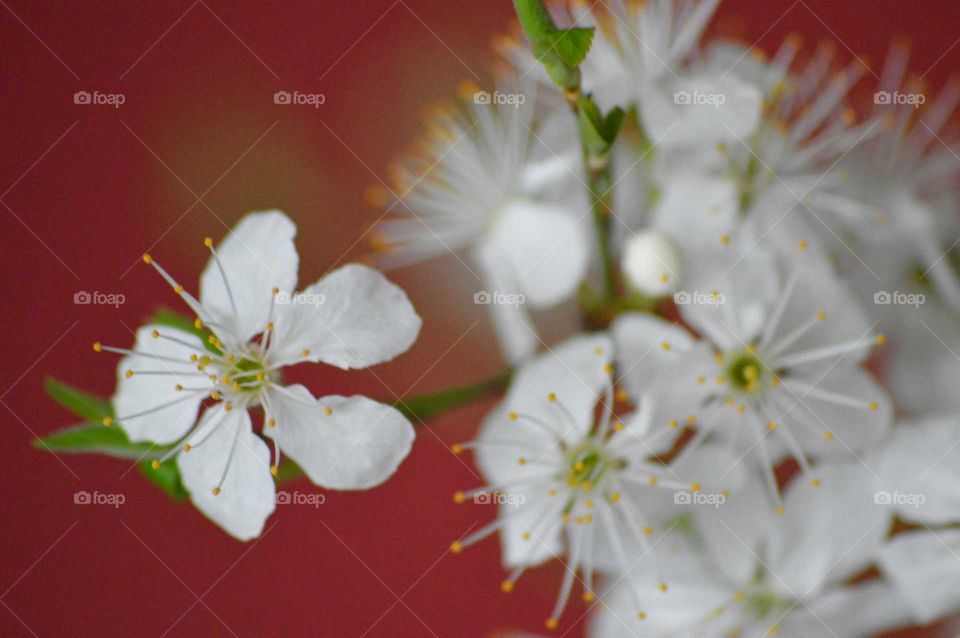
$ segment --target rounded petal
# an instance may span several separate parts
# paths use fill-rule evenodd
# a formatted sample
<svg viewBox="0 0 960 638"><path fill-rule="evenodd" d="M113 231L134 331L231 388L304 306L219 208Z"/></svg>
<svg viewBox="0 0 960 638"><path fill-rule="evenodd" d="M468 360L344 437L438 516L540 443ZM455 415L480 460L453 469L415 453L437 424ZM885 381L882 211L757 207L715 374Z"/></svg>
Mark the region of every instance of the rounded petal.
<svg viewBox="0 0 960 638"><path fill-rule="evenodd" d="M960 587L960 529L934 531L918 531L897 535L885 544L880 553L879 564L882 574L890 579L899 593L907 602L917 622L927 624L956 611L960 605L957 593Z"/></svg>
<svg viewBox="0 0 960 638"><path fill-rule="evenodd" d="M414 430L408 420L395 408L361 396L345 397L332 395L316 400L304 386L297 385L270 392L270 416L276 420L276 427L265 429L265 433L277 441L282 451L297 463L315 484L331 489L354 490L370 488L387 480L410 451L414 437Z"/></svg>
<svg viewBox="0 0 960 638"><path fill-rule="evenodd" d="M536 307L552 305L572 295L583 278L586 270L588 257L588 232L575 216L562 207L527 201L521 201L506 206L492 229L489 241L494 244L510 266L522 291Z"/></svg>
<svg viewBox="0 0 960 638"><path fill-rule="evenodd" d="M576 337L551 350L542 353L520 368L513 381L504 402L507 409L518 413L531 415L549 423L554 423L564 439L578 442L593 423L593 412L601 392L610 385L612 368L609 367L613 357L612 339L603 334Z"/></svg>
<svg viewBox="0 0 960 638"><path fill-rule="evenodd" d="M836 636L869 636L911 623L911 612L903 596L888 583L877 581L870 581L859 585L843 587L828 592L807 604L795 607L781 625L781 635L794 636L810 636L826 634Z"/></svg>
<svg viewBox="0 0 960 638"><path fill-rule="evenodd" d="M545 516L545 512L554 506L555 499L550 498L546 487L541 487L518 490L512 489L505 495L519 504L505 502L500 505L498 515L504 522L500 535L502 546L504 566L510 569L522 565L535 565L559 555L563 550L562 519L558 511L551 516Z"/></svg>
<svg viewBox="0 0 960 638"><path fill-rule="evenodd" d="M898 425L889 441L879 453L878 473L881 477L885 498L901 517L909 521L938 525L960 522L960 424L956 417L939 417L913 423Z"/></svg>
<svg viewBox="0 0 960 638"><path fill-rule="evenodd" d="M200 278L200 301L205 308L241 342L245 342L265 329L273 299L271 292L274 287L286 293L296 288L299 259L294 245L295 225L284 213L275 210L247 214L216 248L216 259L212 256Z"/></svg>
<svg viewBox="0 0 960 638"><path fill-rule="evenodd" d="M323 362L345 369L362 368L388 361L407 350L415 342L422 323L404 291L374 269L358 264L349 264L334 271L300 293L278 296L275 312L275 332L270 349L271 360L286 364L302 361Z"/></svg>
<svg viewBox="0 0 960 638"><path fill-rule="evenodd" d="M163 359L156 359L145 356L129 355L120 360L117 370L117 390L112 400L117 421L132 441L149 441L165 444L178 440L194 425L204 393L176 391L177 384L187 388L211 386L209 379L197 371L195 364L190 361L190 355L205 352L202 342L194 335L164 325L146 325L137 331L134 351ZM168 336L189 344L180 343L162 337ZM152 337L155 331L161 336L157 338Z"/></svg>
<svg viewBox="0 0 960 638"><path fill-rule="evenodd" d="M768 540L768 567L775 577L771 579L771 585L785 595L794 597L812 595L824 589L829 582L840 582L867 567L876 557L882 541L889 531L889 510L876 504L874 498L877 486L873 474L859 463L821 465L814 471L822 483L816 488L807 477L799 477L790 487L784 501L784 515L776 519Z"/></svg>
<svg viewBox="0 0 960 638"><path fill-rule="evenodd" d="M265 442L253 432L249 415L246 410L225 410L221 403L203 414L203 421L195 434L190 437L191 449L178 455L177 462L184 486L190 494L191 501L205 515L231 535L243 541L259 536L267 519L275 509L274 482L270 472L270 452ZM219 486L218 494L213 492Z"/></svg>

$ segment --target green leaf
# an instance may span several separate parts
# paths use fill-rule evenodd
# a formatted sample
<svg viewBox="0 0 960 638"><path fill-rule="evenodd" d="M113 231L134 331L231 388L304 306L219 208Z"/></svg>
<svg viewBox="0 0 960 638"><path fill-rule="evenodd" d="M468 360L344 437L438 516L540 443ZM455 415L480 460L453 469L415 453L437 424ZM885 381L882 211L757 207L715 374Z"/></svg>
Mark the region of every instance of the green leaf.
<svg viewBox="0 0 960 638"><path fill-rule="evenodd" d="M153 468L152 461L147 460L141 461L138 465L140 472L154 484L166 493L175 501L182 501L188 498L189 494L183 486L178 468L175 459L171 459L159 464L156 469Z"/></svg>
<svg viewBox="0 0 960 638"><path fill-rule="evenodd" d="M567 29L555 29L544 34L533 43L533 50L536 57L542 61L562 64L567 67L572 68L578 67L584 60L589 52L594 34L594 28L579 27Z"/></svg>
<svg viewBox="0 0 960 638"><path fill-rule="evenodd" d="M44 386L47 392L57 403L78 416L90 421L99 422L104 418L113 416L113 410L109 402L89 393L84 392L66 384L52 377L48 377L44 382Z"/></svg>
<svg viewBox="0 0 960 638"><path fill-rule="evenodd" d="M608 154L620 131L625 119L625 112L619 107L614 108L604 117L599 108L590 95L581 95L578 101L579 111L579 122L582 141L590 156L601 158Z"/></svg>
<svg viewBox="0 0 960 638"><path fill-rule="evenodd" d="M419 421L425 421L448 411L504 389L508 386L513 373L509 370L482 382L468 384L447 389L434 393L407 398L393 403L394 407L400 411L417 425Z"/></svg>
<svg viewBox="0 0 960 638"><path fill-rule="evenodd" d="M123 430L117 425L106 427L98 423L85 423L57 431L45 437L33 441L34 447L57 453L99 453L118 458L131 459L152 459L160 456L169 450L168 446L153 445L145 442L136 443L130 442Z"/></svg>

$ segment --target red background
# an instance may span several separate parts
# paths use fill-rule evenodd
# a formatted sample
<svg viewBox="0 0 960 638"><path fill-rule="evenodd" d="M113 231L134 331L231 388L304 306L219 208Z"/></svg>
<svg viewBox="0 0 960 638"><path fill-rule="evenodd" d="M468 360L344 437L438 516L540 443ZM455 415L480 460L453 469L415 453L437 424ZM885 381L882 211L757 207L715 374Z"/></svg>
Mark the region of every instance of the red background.
<svg viewBox="0 0 960 638"><path fill-rule="evenodd" d="M500 595L499 547L492 539L456 557L445 553L450 541L494 514L488 507L452 504L452 491L479 483L467 459L453 457L447 445L470 436L486 405L464 410L421 427L414 450L393 480L369 493L331 493L322 507L279 507L260 541L244 545L228 538L189 506L170 502L121 461L91 456L55 457L30 448L31 438L72 423L72 417L45 398L41 380L51 374L105 396L112 392L115 359L90 351L94 339L125 346L138 323L159 303L177 305L167 286L137 261L146 250L190 286L206 262L203 236L221 237L245 211L281 207L298 223L302 284L365 252L361 236L380 213L363 202L364 187L386 177L388 162L419 132L422 107L450 96L462 78L489 85L493 57L487 44L512 18L507 0L175 1L149 3L0 0L2 101L0 170L4 349L0 377L3 477L0 634L8 635L140 635L490 636L516 627L539 632L553 600L560 572L557 564L530 572L511 596ZM915 44L913 68L937 86L958 67L960 5L952 0L727 0L714 28L771 50L789 32L798 31L808 43L834 38L842 55L864 55L877 70L892 36L903 33ZM498 371L497 349L483 313L468 302L477 285L458 262L447 257L444 268L425 266L390 275L407 289L425 321L421 339L407 356L369 372L341 373L319 367L293 374L319 394L362 392L384 400L478 379ZM123 293L127 302L119 307L74 305L72 296L79 290ZM73 505L76 490L125 494L121 508ZM323 107L274 105L276 90L326 94ZM77 90L125 94L122 108L73 104ZM582 635L580 603L568 609L559 634ZM303 482L288 489L314 490Z"/></svg>

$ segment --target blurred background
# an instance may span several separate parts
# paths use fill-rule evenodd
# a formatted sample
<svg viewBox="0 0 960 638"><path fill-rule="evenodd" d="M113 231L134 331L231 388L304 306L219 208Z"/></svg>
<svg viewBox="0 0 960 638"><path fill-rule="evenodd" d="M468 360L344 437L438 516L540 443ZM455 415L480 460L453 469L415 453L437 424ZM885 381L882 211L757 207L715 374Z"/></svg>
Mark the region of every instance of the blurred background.
<svg viewBox="0 0 960 638"><path fill-rule="evenodd" d="M451 98L462 79L490 86L496 59L489 42L513 20L509 0L448 0L280 1L170 0L155 3L0 0L0 69L4 98L0 104L0 241L4 334L0 383L3 470L0 581L0 635L113 635L467 636L502 636L514 630L539 631L553 601L562 569L557 563L529 572L512 595L502 595L498 542L487 541L457 557L447 553L449 542L495 515L491 506L453 505L452 492L479 484L469 460L450 454L449 444L470 437L489 404L469 407L420 427L413 453L387 485L364 493L329 493L323 506L279 506L259 541L243 544L232 540L188 505L170 502L125 461L91 456L55 456L32 449L29 441L75 421L46 397L41 384L49 374L107 397L113 390L116 359L91 352L92 341L127 345L133 329L159 304L178 307L173 294L139 259L148 250L190 289L207 260L203 237L220 239L245 211L282 208L299 224L300 282L308 285L334 267L367 254L365 236L380 214L363 199L367 187L386 179L389 163L419 132L425 106ZM810 45L831 38L842 57L858 55L878 71L891 39L900 34L913 44L912 70L937 87L958 69L960 4L952 0L726 0L712 30L771 51L792 31ZM370 371L344 373L320 366L290 375L318 393L360 393L386 400L488 377L503 365L482 307L469 303L478 284L462 265L451 258L389 274L408 291L425 322L420 340L405 357ZM121 508L73 504L77 490L124 494ZM320 106L274 104L277 90L324 95ZM557 634L582 636L584 606L570 606ZM124 295L120 306L74 304L81 291ZM75 104L77 91L123 96L123 104ZM960 626L944 624L898 636L955 636ZM311 494L316 489L302 481L287 488Z"/></svg>

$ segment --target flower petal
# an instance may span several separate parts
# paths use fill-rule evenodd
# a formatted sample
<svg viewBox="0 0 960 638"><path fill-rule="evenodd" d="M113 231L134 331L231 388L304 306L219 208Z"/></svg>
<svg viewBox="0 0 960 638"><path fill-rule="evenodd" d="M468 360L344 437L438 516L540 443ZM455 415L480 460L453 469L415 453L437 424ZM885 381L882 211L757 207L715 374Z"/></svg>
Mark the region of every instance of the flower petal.
<svg viewBox="0 0 960 638"><path fill-rule="evenodd" d="M957 593L960 587L960 530L918 531L895 536L883 546L879 558L880 571L891 580L898 591L908 603L918 623L926 624L956 611L958 606Z"/></svg>
<svg viewBox="0 0 960 638"><path fill-rule="evenodd" d="M191 449L178 455L177 462L184 486L190 494L192 503L211 520L237 539L245 541L260 535L266 520L275 509L274 482L269 470L270 452L265 442L253 432L249 415L245 409L226 411L221 403L207 411L198 430L190 439ZM219 485L219 493L215 495L212 491Z"/></svg>
<svg viewBox="0 0 960 638"><path fill-rule="evenodd" d="M205 309L242 344L265 329L273 299L270 291L275 287L284 292L292 292L296 285L299 260L293 240L297 230L294 224L283 212L273 210L247 214L216 248L217 259L211 258L201 275L200 286L200 300ZM224 280L224 274L229 282L229 292ZM232 335L218 335L224 340ZM222 274L216 259L223 268Z"/></svg>
<svg viewBox="0 0 960 638"><path fill-rule="evenodd" d="M488 305L493 323L505 357L511 364L516 364L524 360L536 352L539 342L536 330L528 312L520 302L519 284L515 281L509 262L501 255L498 247L488 242L480 245L476 251L476 259L482 271L485 285L490 286L491 290L476 293L475 302ZM497 303L491 294L513 295L512 299L519 303Z"/></svg>
<svg viewBox="0 0 960 638"><path fill-rule="evenodd" d="M388 361L407 350L416 339L422 323L404 291L374 269L358 264L348 264L332 272L300 293L278 297L275 313L275 331L269 351L270 359L282 364L291 364L302 361L323 362L345 369L362 368Z"/></svg>
<svg viewBox="0 0 960 638"><path fill-rule="evenodd" d="M195 422L204 393L177 391L175 386L209 388L211 384L207 376L198 373L195 363L190 362L191 354L204 353L203 343L194 335L164 325L146 325L137 331L134 351L164 359L152 359L145 356L129 355L120 360L117 370L118 386L112 401L119 425L124 429L131 441L150 441L162 444L170 443L182 437ZM160 406L168 406L141 416L135 416ZM161 337L151 337L155 330ZM163 336L186 342L179 343ZM135 418L122 419L129 415Z"/></svg>
<svg viewBox="0 0 960 638"><path fill-rule="evenodd" d="M588 232L569 211L562 207L526 201L506 205L491 232L490 239L510 265L523 293L537 306L550 306L572 295L581 281L586 270L588 255Z"/></svg>
<svg viewBox="0 0 960 638"><path fill-rule="evenodd" d="M315 484L331 489L346 490L366 489L378 485L390 477L410 451L415 433L408 420L395 408L361 396L345 397L332 395L316 400L304 386L296 385L270 392L270 416L276 420L276 427L265 429L265 433L276 440L283 452L296 462Z"/></svg>

